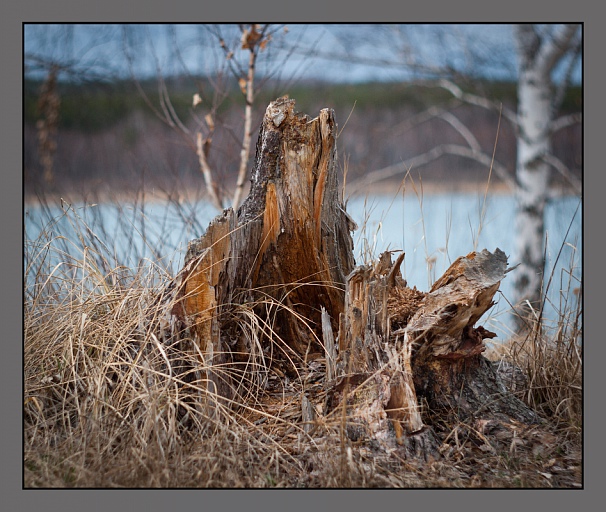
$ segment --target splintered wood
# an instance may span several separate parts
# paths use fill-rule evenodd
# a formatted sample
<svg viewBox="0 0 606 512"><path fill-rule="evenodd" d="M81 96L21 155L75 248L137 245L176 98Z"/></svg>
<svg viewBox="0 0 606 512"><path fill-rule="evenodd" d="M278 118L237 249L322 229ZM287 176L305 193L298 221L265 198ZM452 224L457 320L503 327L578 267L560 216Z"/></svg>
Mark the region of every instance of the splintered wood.
<svg viewBox="0 0 606 512"><path fill-rule="evenodd" d="M374 264L355 267L351 232L356 225L347 214L339 193L336 159L336 124L333 110L323 109L315 119L294 112L294 101L284 97L269 104L259 133L249 195L237 212L227 209L211 223L205 234L190 243L183 268L173 284L176 300L172 308L173 324L183 326L179 336L193 339L209 388L235 405L254 394L257 402L276 377L298 394L295 412L304 424L303 433L310 434L319 420L317 410L327 419L345 410L347 434L351 440L372 439L385 449L401 449L403 455L429 458L437 454L437 441L430 426L425 424L419 398L431 406L437 404L470 413L469 407L459 403L461 390L472 385L477 397L473 405L492 399L497 385L482 359L483 340L495 335L475 324L493 304L492 300L506 272L507 258L502 251L471 253L456 260L427 293L408 287L399 270L405 256L402 251L393 264L390 251L383 254ZM321 399L304 386L297 392L293 386L320 365L324 368ZM520 406L507 402L498 412L517 411ZM493 394L482 397L482 388ZM256 390L251 382L263 382Z"/></svg>
<svg viewBox="0 0 606 512"><path fill-rule="evenodd" d="M351 222L339 197L336 163L336 125L333 111L325 108L316 119L294 113L294 101L285 97L272 102L267 109L258 140L250 194L236 213L230 208L213 221L204 235L190 243L184 267L179 276L179 302L172 312L189 327L206 365L211 361L220 361L225 369L235 359L242 363L259 342L260 350L270 355L266 364L274 364L293 377L306 362L324 357L323 333L329 328L337 332L339 315L343 311L345 279L354 267ZM259 318L257 332L252 336L243 336L251 329L243 326L243 311ZM222 371L221 385L229 387L230 397L238 393L232 372ZM330 325L322 329L322 308Z"/></svg>
<svg viewBox="0 0 606 512"><path fill-rule="evenodd" d="M484 349L482 339L497 336L482 328L474 329L474 325L488 309L494 305L493 298L505 273L507 266L507 257L498 247L494 254L486 250L479 253L473 252L464 257L458 258L441 277L436 281L416 312L410 319L406 327L406 336L420 346L418 354L426 354L429 350L434 357L461 358L481 353Z"/></svg>

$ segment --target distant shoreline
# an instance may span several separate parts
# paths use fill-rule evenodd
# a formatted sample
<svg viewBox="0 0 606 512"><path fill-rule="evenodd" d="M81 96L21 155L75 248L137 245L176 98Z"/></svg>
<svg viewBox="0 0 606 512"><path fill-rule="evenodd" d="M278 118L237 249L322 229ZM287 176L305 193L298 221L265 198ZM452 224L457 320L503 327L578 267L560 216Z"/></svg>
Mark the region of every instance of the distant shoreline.
<svg viewBox="0 0 606 512"><path fill-rule="evenodd" d="M399 180L383 180L381 182L365 185L363 192L346 186L345 199L370 195L393 196L405 194L410 196L443 194L448 193L460 193L484 195L488 190L488 194L513 194L511 188L505 183L496 181L487 185L485 181L465 181L441 182L429 181L412 183L407 180L403 186ZM55 192L47 194L44 199L46 203L59 203L62 199L69 203L115 203L132 202L145 200L146 203L158 203L172 201L180 203L204 200L206 194L185 189L174 192L172 197L168 196L166 192L157 187L151 187L143 191L128 191L109 188L93 191L84 194L80 191L73 190L62 193ZM24 190L23 199L24 206L34 206L42 203L36 194ZM564 189L560 189L561 195L574 194L574 192ZM246 189L244 197L249 193Z"/></svg>

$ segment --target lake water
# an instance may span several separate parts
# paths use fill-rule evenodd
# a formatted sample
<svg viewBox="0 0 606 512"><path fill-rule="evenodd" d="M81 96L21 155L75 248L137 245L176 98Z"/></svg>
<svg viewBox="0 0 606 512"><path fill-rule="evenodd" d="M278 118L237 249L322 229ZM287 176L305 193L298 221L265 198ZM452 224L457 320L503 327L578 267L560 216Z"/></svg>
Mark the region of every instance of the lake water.
<svg viewBox="0 0 606 512"><path fill-rule="evenodd" d="M483 195L461 193L426 194L420 202L415 195L359 197L348 199L347 210L359 227L354 236L356 263L362 263L386 250L404 250L406 254L402 268L403 275L410 285L426 291L456 258L473 250L487 249L492 252L498 247L508 255L510 267L518 263L512 260L515 238L514 218L515 204L512 196L506 194ZM25 240L36 240L42 231L65 251L80 251L77 233L97 244L97 250L105 250L103 243L116 264L135 268L147 260L156 261L174 273L181 267L188 241L201 235L218 211L205 202L176 205L155 203L140 205L127 204L74 205L71 213L65 216L59 204L44 209L38 206L26 206L25 211ZM546 276L553 275L548 297L557 310L564 293L579 287L582 274L582 210L579 197L566 196L551 200L546 210L547 256ZM513 280L508 273L495 297L497 305L479 322L505 339L512 325L508 313ZM555 318L554 308L548 305L546 313L547 318ZM67 243L60 235L76 243ZM97 237L91 237L88 227ZM50 217L56 219L48 225Z"/></svg>
<svg viewBox="0 0 606 512"><path fill-rule="evenodd" d="M506 194L489 195L486 199L476 194L446 194L424 195L422 203L415 197L407 196L395 200L389 197L357 198L349 201L347 209L360 226L363 219L367 218L365 233L355 233L356 261L363 260L365 237L373 247L375 256L386 249L404 249L406 254L401 272L410 285L427 291L433 282L440 277L455 259L472 251L486 249L492 252L498 247L508 255L510 268L517 263L513 258L515 239L515 202L513 196ZM569 293L580 286L582 275L582 208L578 197L570 196L553 199L546 208L545 223L547 240L545 277L553 276L547 295L549 300L545 307L545 316L552 321L557 317L556 311L562 310L562 302ZM507 338L513 326L509 313L513 295L513 275L514 271L505 277L495 298L496 304L480 322L503 338Z"/></svg>

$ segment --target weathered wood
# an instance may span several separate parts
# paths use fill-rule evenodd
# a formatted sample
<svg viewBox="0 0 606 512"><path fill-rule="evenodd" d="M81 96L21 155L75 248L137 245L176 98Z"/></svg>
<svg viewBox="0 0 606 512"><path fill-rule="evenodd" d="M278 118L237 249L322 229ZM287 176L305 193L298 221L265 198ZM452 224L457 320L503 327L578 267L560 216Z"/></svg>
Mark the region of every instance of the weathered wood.
<svg viewBox="0 0 606 512"><path fill-rule="evenodd" d="M253 348L238 324L243 309L250 306L268 322L260 344L284 365L285 371L296 374L298 364L324 355L321 309L325 309L337 329L336 321L343 310L345 277L353 268L353 243L350 232L354 226L339 198L336 162L336 125L333 111L324 108L316 119L294 113L294 101L284 97L268 105L260 132L250 194L237 212L228 209L213 221L204 235L190 243L181 275L179 302L172 312L190 327L204 364L227 369L229 362L245 360ZM231 397L234 393L234 378L210 369L208 377L220 395Z"/></svg>
<svg viewBox="0 0 606 512"><path fill-rule="evenodd" d="M483 328L473 329L474 325L487 310L494 305L492 299L505 275L507 264L507 257L498 247L493 255L485 249L479 253L473 252L464 257L459 257L449 268L440 279L435 282L430 291L425 297L420 307L407 324L405 335L420 347L414 357L428 356L458 359L480 353L485 349L482 339L497 336Z"/></svg>
<svg viewBox="0 0 606 512"><path fill-rule="evenodd" d="M437 453L437 443L432 431L424 426L414 386L411 365L411 347L406 338L391 332L390 299L396 286L406 286L399 271L403 258L403 254L392 265L389 252L382 254L375 266L359 266L348 276L345 301L345 310L340 331L340 369L345 376L339 399L347 400L351 408L349 415L357 426L348 432L356 438L363 436L374 439L387 450L392 449L396 443L404 446L406 454L428 458ZM338 406L340 400L334 400L333 406Z"/></svg>
<svg viewBox="0 0 606 512"><path fill-rule="evenodd" d="M328 382L332 382L336 375L336 367L337 353L330 317L323 306L321 309L321 315L323 339L325 348L326 368L326 379Z"/></svg>
<svg viewBox="0 0 606 512"><path fill-rule="evenodd" d="M539 421L537 415L514 396L505 392L491 365L481 354L485 350L484 339L494 337L493 333L475 324L493 304L493 297L507 271L507 256L497 248L494 254L484 250L457 259L427 293L408 288L398 271L404 255L392 265L390 253L383 253L374 266L358 266L348 277L339 344L340 369L349 385L351 397L340 396L340 400L349 400L351 418L359 418L354 437L366 436L390 444L388 418L392 424L397 443L404 446L406 454L427 457L435 455L437 449L436 438L423 420L418 399L423 400L434 413L437 409L454 420L483 417L513 418L527 423Z"/></svg>
<svg viewBox="0 0 606 512"><path fill-rule="evenodd" d="M167 323L172 336L190 339L201 363L199 372L213 403L240 402L251 390L251 382L265 378L252 375L260 369L284 377L296 377L312 362L325 365L326 407L317 408L328 415L340 410L350 440L370 439L387 451L397 449L403 456L437 457L438 442L430 424L428 411L420 408L420 400L427 404L432 415L438 412L462 418L496 415L525 422L537 421L537 416L506 390L483 355L484 340L495 335L476 323L493 304L493 297L507 271L507 258L501 250L474 252L456 260L427 293L408 287L400 273L404 252L392 263L392 252L383 253L374 264L355 267L351 232L355 227L339 197L336 169L336 125L333 111L324 108L315 120L294 112L294 102L285 97L269 104L261 126L249 195L237 212L227 209L211 223L204 235L189 244L184 266L167 295L174 299ZM311 434L317 424L312 393L301 391L299 408L304 434Z"/></svg>
<svg viewBox="0 0 606 512"><path fill-rule="evenodd" d="M510 417L527 423L539 421L537 415L512 394L507 392L497 377L490 363L481 355L485 348L483 340L497 336L481 326L473 327L483 314L494 305L493 297L507 271L507 257L498 247L493 254L486 250L471 253L456 260L440 279L436 281L404 328L404 337L412 343L413 349L412 365L415 385L419 395L435 410L449 411L462 421L470 417L487 416L497 413L504 417Z"/></svg>

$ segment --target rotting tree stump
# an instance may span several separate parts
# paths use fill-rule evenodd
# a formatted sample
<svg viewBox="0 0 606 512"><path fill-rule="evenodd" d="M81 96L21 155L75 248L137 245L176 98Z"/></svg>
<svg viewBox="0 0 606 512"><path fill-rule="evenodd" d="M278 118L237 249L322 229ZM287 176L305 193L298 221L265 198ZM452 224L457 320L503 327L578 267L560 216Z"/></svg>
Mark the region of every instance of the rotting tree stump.
<svg viewBox="0 0 606 512"><path fill-rule="evenodd" d="M339 199L336 165L335 121L333 111L325 108L315 120L294 113L294 101L285 97L272 102L266 111L257 145L250 194L237 212L227 209L212 222L204 235L189 244L184 266L174 286L177 302L172 310L173 324L177 323L193 337L206 367L212 368L207 375L209 384L219 396L231 398L240 393L237 371L230 371L229 364L244 366L255 356L255 369L270 364L280 372L293 377L304 362L324 357L322 338L322 308L335 323L343 309L346 277L354 267L351 230L355 227Z"/></svg>
<svg viewBox="0 0 606 512"><path fill-rule="evenodd" d="M497 248L493 254L485 250L458 258L428 293L409 288L400 273L404 252L392 264L391 253L386 251L373 265L354 266L352 232L356 227L344 207L338 188L336 157L336 126L333 110L323 109L315 119L294 112L294 101L284 97L269 104L260 129L249 195L237 212L227 209L212 222L204 235L189 244L183 268L167 292L171 308L162 331L162 339L189 338L200 359L201 378L215 402L236 403L246 399L256 381L263 387L270 372L285 378L296 378L312 361L325 366L324 388L329 398L321 414L344 414L349 439L372 441L374 446L401 451L404 456L437 457L438 442L432 428L425 424L420 399L431 410L464 419L494 418L532 423L538 421L537 415L506 390L482 354L485 339L495 335L475 324L493 304L492 299L507 271L507 256ZM312 396L300 396L305 432L317 414Z"/></svg>

